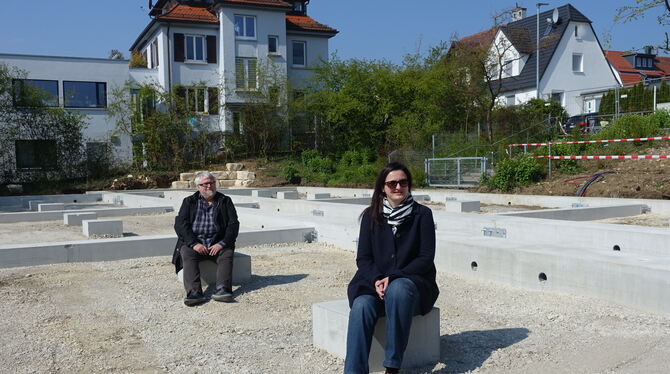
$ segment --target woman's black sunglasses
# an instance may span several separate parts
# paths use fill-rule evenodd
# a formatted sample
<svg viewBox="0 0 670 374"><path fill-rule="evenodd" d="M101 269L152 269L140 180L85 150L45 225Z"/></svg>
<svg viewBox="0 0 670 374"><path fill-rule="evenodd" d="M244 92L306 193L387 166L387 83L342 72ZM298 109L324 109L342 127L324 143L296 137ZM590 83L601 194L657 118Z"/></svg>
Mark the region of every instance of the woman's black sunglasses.
<svg viewBox="0 0 670 374"><path fill-rule="evenodd" d="M402 179L400 180L396 180L386 181L385 184L387 186L390 188L397 188L395 187L399 184L402 187L407 187L409 183L408 179Z"/></svg>

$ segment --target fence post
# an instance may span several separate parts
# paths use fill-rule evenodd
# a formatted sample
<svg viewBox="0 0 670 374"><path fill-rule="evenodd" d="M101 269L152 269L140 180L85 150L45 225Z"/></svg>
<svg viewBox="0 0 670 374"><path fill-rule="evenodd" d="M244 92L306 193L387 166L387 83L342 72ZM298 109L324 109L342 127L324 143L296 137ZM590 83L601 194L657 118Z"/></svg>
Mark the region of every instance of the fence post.
<svg viewBox="0 0 670 374"><path fill-rule="evenodd" d="M548 151L549 155L548 168L548 176L551 177L552 173L552 160L551 143L548 143Z"/></svg>
<svg viewBox="0 0 670 374"><path fill-rule="evenodd" d="M653 107L652 112L654 112L655 114L657 107L657 86L653 86Z"/></svg>

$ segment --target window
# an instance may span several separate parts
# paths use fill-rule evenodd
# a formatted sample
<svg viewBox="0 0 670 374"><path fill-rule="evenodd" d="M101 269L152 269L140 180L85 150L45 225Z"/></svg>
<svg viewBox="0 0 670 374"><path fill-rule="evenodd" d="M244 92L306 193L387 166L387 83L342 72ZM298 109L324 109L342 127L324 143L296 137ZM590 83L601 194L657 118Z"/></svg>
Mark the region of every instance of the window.
<svg viewBox="0 0 670 374"><path fill-rule="evenodd" d="M74 108L105 108L107 104L106 99L106 83L102 82L91 82L69 81L63 81L64 101L65 107Z"/></svg>
<svg viewBox="0 0 670 374"><path fill-rule="evenodd" d="M232 121L233 129L233 133L238 134L242 134L244 133L243 118L243 113L238 111L234 111L233 113L232 111L232 115L233 123Z"/></svg>
<svg viewBox="0 0 670 374"><path fill-rule="evenodd" d="M159 66L158 51L158 44L157 40L155 40L151 43L150 47L151 55L151 63L149 67L152 68L156 68Z"/></svg>
<svg viewBox="0 0 670 374"><path fill-rule="evenodd" d="M270 35L268 37L268 53L271 54L277 54L278 52L278 36Z"/></svg>
<svg viewBox="0 0 670 374"><path fill-rule="evenodd" d="M57 165L57 146L55 140L15 140L16 163L17 169L54 169Z"/></svg>
<svg viewBox="0 0 670 374"><path fill-rule="evenodd" d="M574 27L574 34L575 38L580 38L579 31L579 27L580 26L576 25Z"/></svg>
<svg viewBox="0 0 670 374"><path fill-rule="evenodd" d="M505 60L503 63L503 77L511 77L512 75L513 61L511 60Z"/></svg>
<svg viewBox="0 0 670 374"><path fill-rule="evenodd" d="M293 5L293 10L294 12L303 13L304 11L304 3L300 1L296 1Z"/></svg>
<svg viewBox="0 0 670 374"><path fill-rule="evenodd" d="M515 95L508 95L510 96L506 96L506 106L512 106L516 104L515 101Z"/></svg>
<svg viewBox="0 0 670 374"><path fill-rule="evenodd" d="M653 67L653 63L652 59L653 58L636 56L635 60L636 68L651 68Z"/></svg>
<svg viewBox="0 0 670 374"><path fill-rule="evenodd" d="M21 107L48 106L59 106L59 100L58 81L54 80L16 79L12 81L13 89L13 102L14 106Z"/></svg>
<svg viewBox="0 0 670 374"><path fill-rule="evenodd" d="M205 62L205 39L203 36L191 35L185 35L185 53L186 61L197 62Z"/></svg>
<svg viewBox="0 0 670 374"><path fill-rule="evenodd" d="M576 52L572 57L572 71L575 72L583 72L583 58L582 54L577 54Z"/></svg>
<svg viewBox="0 0 670 374"><path fill-rule="evenodd" d="M206 87L181 87L177 89L177 95L182 99L187 110L192 113L209 114L218 114L218 89L214 87L204 88Z"/></svg>
<svg viewBox="0 0 670 374"><path fill-rule="evenodd" d="M563 92L553 92L552 91L551 98L552 101L556 101L562 105L563 103Z"/></svg>
<svg viewBox="0 0 670 374"><path fill-rule="evenodd" d="M306 43L303 41L292 41L292 66L306 66Z"/></svg>
<svg viewBox="0 0 670 374"><path fill-rule="evenodd" d="M239 89L246 89L251 90L257 88L256 67L256 58L236 58L236 87Z"/></svg>
<svg viewBox="0 0 670 374"><path fill-rule="evenodd" d="M255 16L249 16L235 15L235 23L234 27L235 31L235 37L242 39L255 39L256 37Z"/></svg>

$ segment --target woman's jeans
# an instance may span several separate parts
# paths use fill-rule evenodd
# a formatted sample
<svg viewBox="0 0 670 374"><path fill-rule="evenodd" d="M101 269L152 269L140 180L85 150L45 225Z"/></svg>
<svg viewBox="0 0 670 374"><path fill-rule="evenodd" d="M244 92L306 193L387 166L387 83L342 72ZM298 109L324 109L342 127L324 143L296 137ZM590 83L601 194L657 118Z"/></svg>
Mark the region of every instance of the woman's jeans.
<svg viewBox="0 0 670 374"><path fill-rule="evenodd" d="M407 278L397 278L389 283L383 301L377 295L359 295L354 301L349 316L347 339L347 350L344 369L344 373L351 374L369 373L369 367L368 363L374 329L377 319L386 315L386 326L387 340L385 348L385 358L383 366L393 368L400 368L409 337L412 318L420 313L420 294L415 284Z"/></svg>

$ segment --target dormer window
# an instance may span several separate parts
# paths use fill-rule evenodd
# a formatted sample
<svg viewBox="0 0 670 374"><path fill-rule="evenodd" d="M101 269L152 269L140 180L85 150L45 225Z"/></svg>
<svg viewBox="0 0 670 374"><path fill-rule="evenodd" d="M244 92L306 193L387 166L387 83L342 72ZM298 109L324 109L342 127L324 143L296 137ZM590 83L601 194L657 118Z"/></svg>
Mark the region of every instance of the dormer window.
<svg viewBox="0 0 670 374"><path fill-rule="evenodd" d="M635 59L635 67L638 68L649 69L653 68L653 59L650 57L640 56L636 56Z"/></svg>
<svg viewBox="0 0 670 374"><path fill-rule="evenodd" d="M305 7L305 3L301 1L295 1L293 4L293 12L297 13L302 14L304 15L306 11Z"/></svg>

